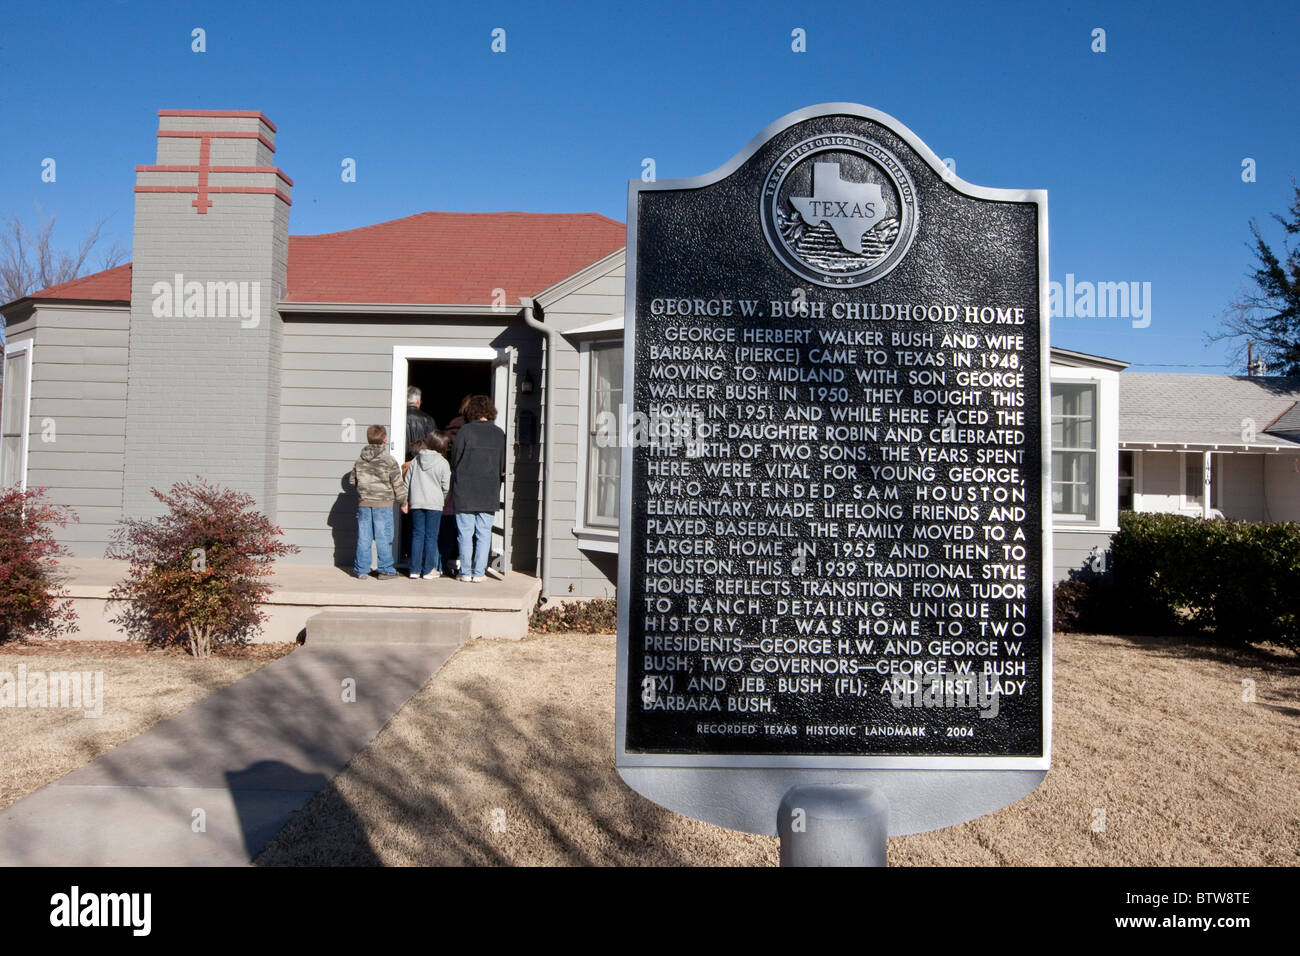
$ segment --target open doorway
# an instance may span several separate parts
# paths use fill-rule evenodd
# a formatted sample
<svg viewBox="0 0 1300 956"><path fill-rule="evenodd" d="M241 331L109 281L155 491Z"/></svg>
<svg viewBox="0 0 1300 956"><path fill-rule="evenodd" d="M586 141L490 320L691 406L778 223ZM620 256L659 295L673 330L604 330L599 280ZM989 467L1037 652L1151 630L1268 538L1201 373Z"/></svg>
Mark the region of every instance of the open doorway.
<svg viewBox="0 0 1300 956"><path fill-rule="evenodd" d="M484 394L491 397L500 414L497 424L509 435L511 431L510 386L514 376L515 349L465 346L395 346L393 351L392 414L390 433L391 451L398 460L406 460L406 393L410 386L421 388L421 408L432 416L440 429L444 429L459 413L459 405L466 394ZM509 567L509 490L512 465L511 446L506 444L506 479L503 498L494 521L489 569L503 576ZM395 508L398 531L396 554L404 565L409 556L410 524ZM454 523L444 521L443 525L452 539L447 543L454 553Z"/></svg>
<svg viewBox="0 0 1300 956"><path fill-rule="evenodd" d="M422 410L432 416L440 429L445 429L452 419L457 416L460 403L466 394L492 395L492 361L444 359L408 359L407 387L414 386L420 388L422 393Z"/></svg>

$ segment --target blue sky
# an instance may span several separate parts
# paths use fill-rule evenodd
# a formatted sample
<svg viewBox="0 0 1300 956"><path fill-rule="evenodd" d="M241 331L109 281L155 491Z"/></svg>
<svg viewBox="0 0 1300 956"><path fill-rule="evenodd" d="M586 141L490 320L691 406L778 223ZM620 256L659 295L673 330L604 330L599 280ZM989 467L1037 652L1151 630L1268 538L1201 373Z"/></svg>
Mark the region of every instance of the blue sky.
<svg viewBox="0 0 1300 956"><path fill-rule="evenodd" d="M71 246L94 221L107 216L106 236L130 243L135 164L153 162L158 108L260 109L278 125L277 162L294 180L291 233L333 232L428 210L595 211L624 221L627 183L652 156L660 179L699 175L721 165L769 123L791 110L832 100L862 103L897 117L977 185L1048 189L1052 280L1150 282L1150 326L1135 329L1130 318L1058 318L1052 344L1118 357L1146 370L1228 371L1226 347L1203 342L1251 269L1248 222L1257 218L1274 241L1281 233L1270 217L1290 206L1292 173L1300 176L1300 5L1280 2L1245 5L1092 3L598 3L150 3L20 4L7 0L0 43L5 69L0 84L0 214L34 219L34 202L57 216L56 238ZM191 29L206 30L206 53L191 52ZM345 156L357 160L357 182L340 180ZM40 181L45 157L57 160L57 182ZM506 53L491 52L492 29L506 30ZM807 53L791 51L793 29L806 31ZM1256 182L1242 182L1245 158L1255 161ZM1105 29L1105 53L1093 52L1095 28Z"/></svg>

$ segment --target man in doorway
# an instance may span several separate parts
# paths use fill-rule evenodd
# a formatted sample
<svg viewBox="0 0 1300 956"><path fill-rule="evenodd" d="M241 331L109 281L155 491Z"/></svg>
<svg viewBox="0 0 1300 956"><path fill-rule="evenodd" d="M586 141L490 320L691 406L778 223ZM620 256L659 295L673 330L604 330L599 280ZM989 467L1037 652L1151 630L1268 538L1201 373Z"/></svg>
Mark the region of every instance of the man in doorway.
<svg viewBox="0 0 1300 956"><path fill-rule="evenodd" d="M409 386L407 392L406 443L404 450L404 462L410 462L415 454L412 450L415 441L426 441L430 433L437 430L436 420L421 408L422 400L422 391L419 387ZM408 563L412 538L412 524L409 519L401 521L401 534L400 557L402 563Z"/></svg>
<svg viewBox="0 0 1300 956"><path fill-rule="evenodd" d="M483 395L474 395L465 409L466 424L461 427L454 440L451 457L453 476L452 488L455 504L460 556L460 581L485 581L494 516L500 501L500 491L505 465L505 434L494 422L498 413L490 398Z"/></svg>
<svg viewBox="0 0 1300 956"><path fill-rule="evenodd" d="M406 444L404 452L404 461L410 461L414 456L410 448L416 440L425 441L430 433L438 429L434 418L421 409L422 399L422 392L420 388L411 385L407 390Z"/></svg>

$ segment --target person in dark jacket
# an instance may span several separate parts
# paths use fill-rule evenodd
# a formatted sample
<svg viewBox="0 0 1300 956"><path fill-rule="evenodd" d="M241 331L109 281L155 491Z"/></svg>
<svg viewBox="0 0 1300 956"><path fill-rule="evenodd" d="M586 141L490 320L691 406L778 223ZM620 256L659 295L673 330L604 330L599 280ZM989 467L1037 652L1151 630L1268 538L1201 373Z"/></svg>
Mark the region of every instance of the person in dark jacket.
<svg viewBox="0 0 1300 956"><path fill-rule="evenodd" d="M453 473L452 488L455 504L460 556L460 581L485 581L494 515L498 509L505 464L505 434L494 422L498 413L490 398L483 395L475 395L470 399L465 412L466 424L460 428L453 443L451 462Z"/></svg>
<svg viewBox="0 0 1300 956"><path fill-rule="evenodd" d="M409 462L415 454L411 449L415 441L426 441L429 434L437 430L437 426L433 417L421 409L422 397L421 389L413 386L408 388L407 399L408 404L406 422L406 446L404 454L404 461Z"/></svg>
<svg viewBox="0 0 1300 956"><path fill-rule="evenodd" d="M456 576L459 557L458 529L454 518L455 512L453 495L449 493L445 502L439 534L439 550L442 562L442 574L448 577ZM446 437L449 457L454 444L455 437L459 430L465 423L465 413L473 394L465 394L458 406L458 414L447 425L443 433Z"/></svg>

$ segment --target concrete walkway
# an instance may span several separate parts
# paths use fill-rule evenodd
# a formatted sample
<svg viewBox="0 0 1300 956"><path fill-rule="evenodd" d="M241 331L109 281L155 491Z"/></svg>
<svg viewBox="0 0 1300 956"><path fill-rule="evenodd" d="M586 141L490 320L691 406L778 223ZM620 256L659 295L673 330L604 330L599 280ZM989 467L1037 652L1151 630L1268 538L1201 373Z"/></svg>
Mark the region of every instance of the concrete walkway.
<svg viewBox="0 0 1300 956"><path fill-rule="evenodd" d="M386 643L315 640L254 672L0 812L0 866L182 866L247 864L312 796L370 742L405 702L433 676L465 640L467 619L415 643ZM355 689L355 702L344 701L348 687Z"/></svg>

